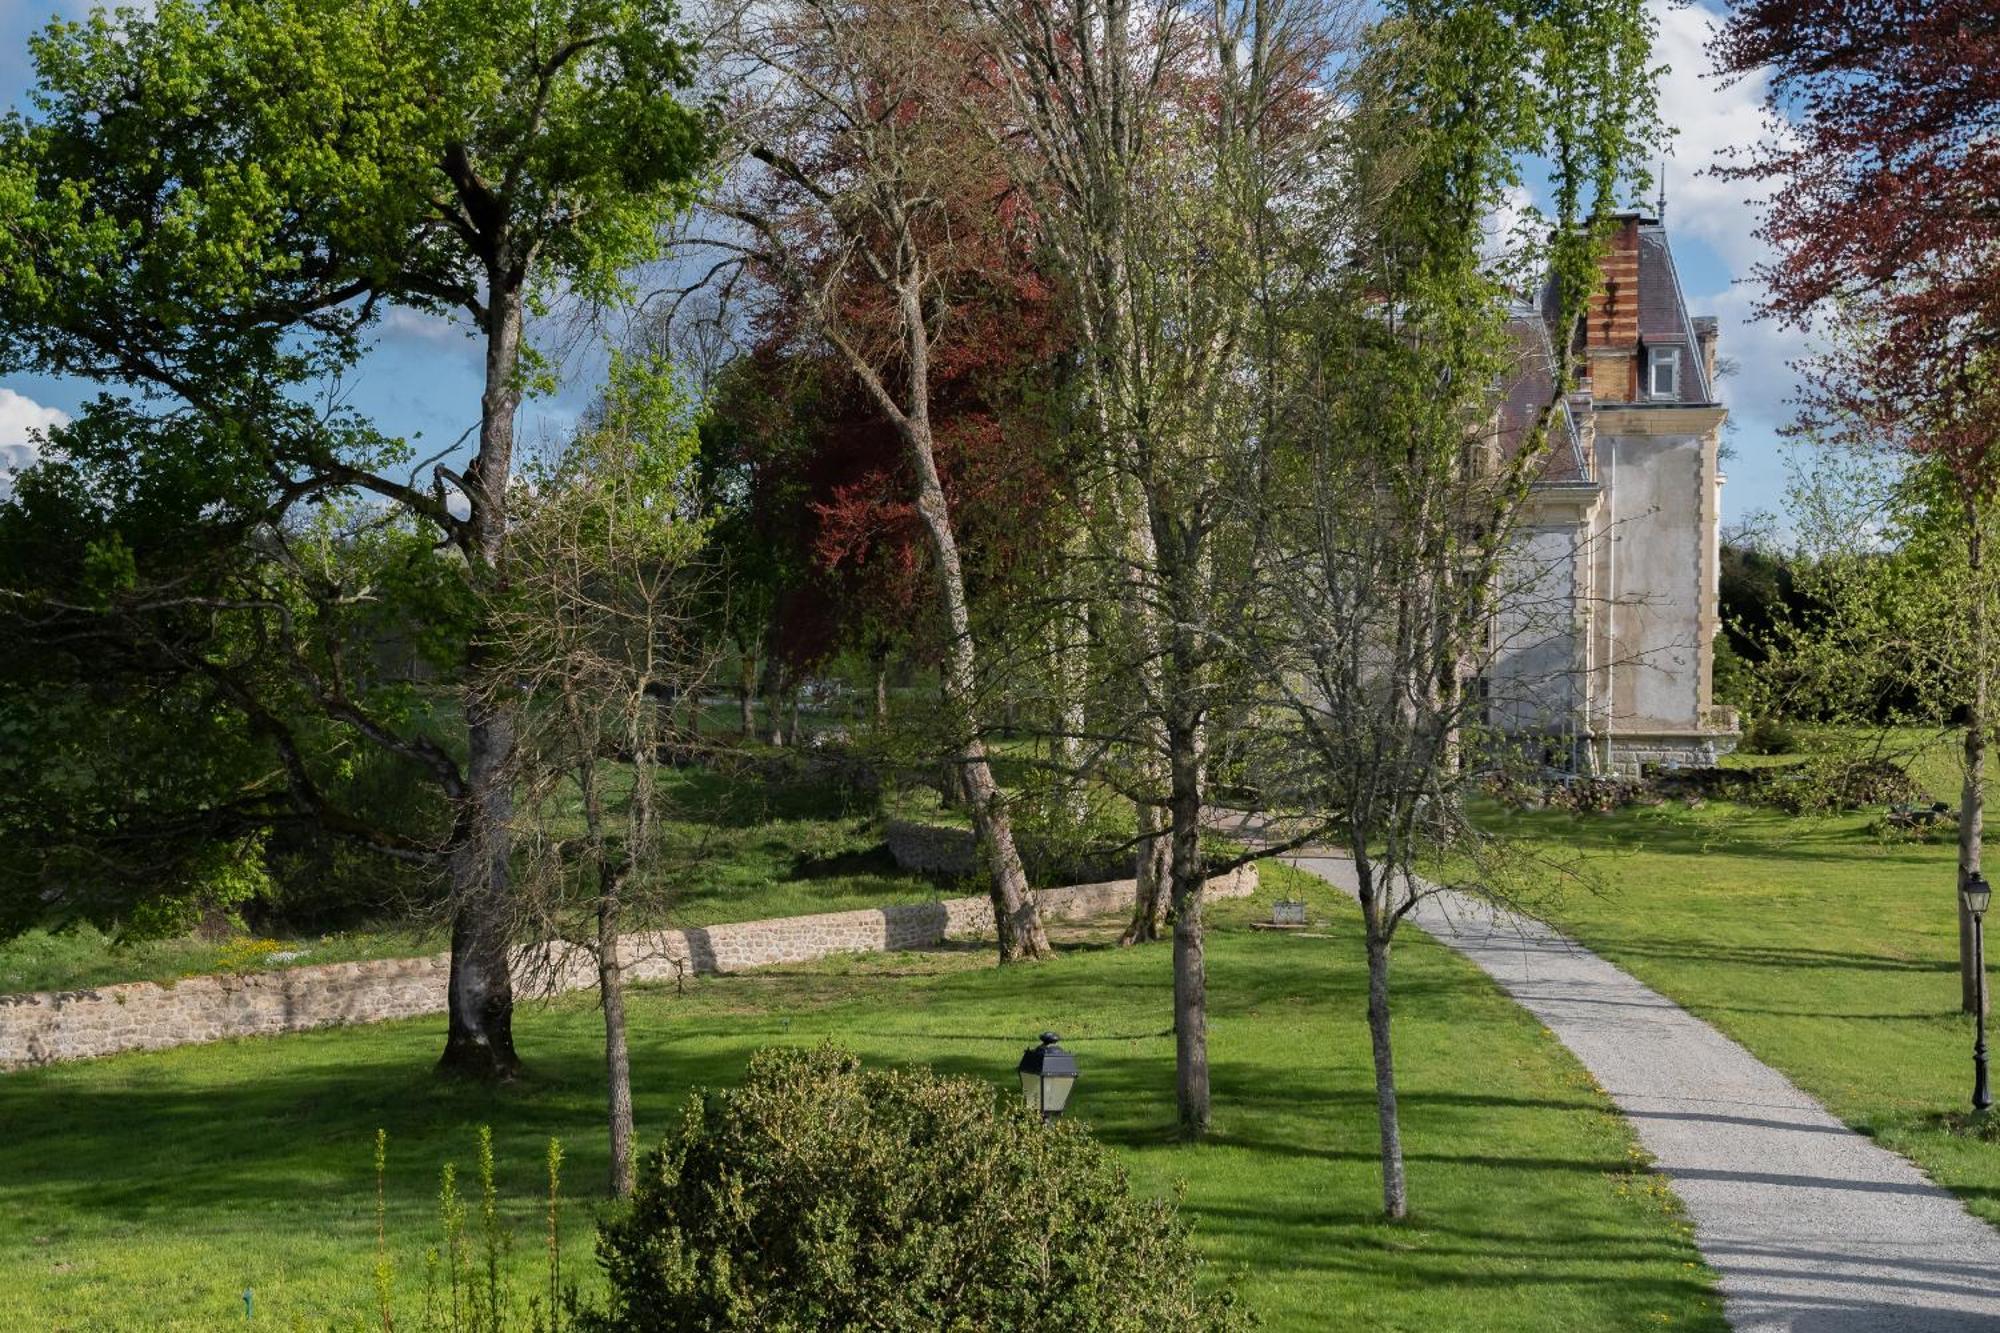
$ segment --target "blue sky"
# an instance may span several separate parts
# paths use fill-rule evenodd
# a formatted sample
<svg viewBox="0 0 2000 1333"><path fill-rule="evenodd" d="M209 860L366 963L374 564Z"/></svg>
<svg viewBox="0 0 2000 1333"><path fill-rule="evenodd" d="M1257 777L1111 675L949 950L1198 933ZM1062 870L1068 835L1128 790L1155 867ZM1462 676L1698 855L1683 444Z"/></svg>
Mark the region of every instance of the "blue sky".
<svg viewBox="0 0 2000 1333"><path fill-rule="evenodd" d="M1725 522L1739 521L1754 511L1782 511L1785 470L1777 429L1786 419L1795 377L1786 364L1803 349L1796 335L1751 318L1758 292L1746 279L1765 250L1753 235L1757 219L1747 186L1726 184L1704 173L1728 148L1750 142L1760 129L1759 85L1753 81L1724 90L1710 77L1703 48L1714 19L1712 8L1649 0L1660 26L1659 59L1670 68L1663 85L1664 118L1679 132L1660 154L1666 161L1667 222L1691 312L1719 316L1722 352L1742 368L1721 386L1735 423L1724 491ZM477 344L440 322L397 313L383 324L376 347L341 391L388 432L420 438L424 453L442 447L476 421L481 376ZM84 386L32 375L0 377L0 467L25 459L29 431L74 410L87 394ZM22 105L30 76L26 38L57 14L76 15L89 9L87 0L0 0L0 107ZM529 403L520 426L526 436L562 430L587 401L596 369L593 358L581 358L555 397Z"/></svg>

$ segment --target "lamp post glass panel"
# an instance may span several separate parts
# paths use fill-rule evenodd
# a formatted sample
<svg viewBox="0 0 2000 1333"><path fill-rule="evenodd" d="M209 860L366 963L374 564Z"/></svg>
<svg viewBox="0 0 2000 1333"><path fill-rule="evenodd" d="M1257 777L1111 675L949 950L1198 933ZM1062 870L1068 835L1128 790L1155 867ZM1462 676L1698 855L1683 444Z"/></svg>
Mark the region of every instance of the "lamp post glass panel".
<svg viewBox="0 0 2000 1333"><path fill-rule="evenodd" d="M1973 924L1973 957L1977 991L1975 1009L1976 1036L1974 1049L1975 1085L1972 1102L1976 1111L1984 1113L1992 1104L1989 1082L1986 1031L1986 981L1983 948L1983 917L1991 902L1992 889L1981 875L1975 874L1967 879L1961 888L1961 901Z"/></svg>
<svg viewBox="0 0 2000 1333"><path fill-rule="evenodd" d="M1078 1075L1078 1066L1074 1056L1059 1046L1057 1033L1045 1032L1040 1037L1041 1045L1026 1049L1018 1068L1024 1099L1029 1111L1040 1113L1046 1121L1062 1114Z"/></svg>

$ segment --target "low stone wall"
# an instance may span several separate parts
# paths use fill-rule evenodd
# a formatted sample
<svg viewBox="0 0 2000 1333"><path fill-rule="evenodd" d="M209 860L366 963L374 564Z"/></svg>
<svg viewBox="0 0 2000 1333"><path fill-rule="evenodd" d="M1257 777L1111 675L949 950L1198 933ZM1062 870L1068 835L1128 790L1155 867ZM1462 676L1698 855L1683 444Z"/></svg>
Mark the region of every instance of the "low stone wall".
<svg viewBox="0 0 2000 1333"><path fill-rule="evenodd" d="M0 1071L118 1053L439 1013L446 1007L450 957L439 954L423 958L316 965L265 973L195 977L171 984L131 983L88 990L0 995ZM993 931L991 903L984 896L631 935L620 946L634 980L664 979L687 973L725 973L762 966L809 961L834 954L922 948L952 937ZM1038 905L1049 920L1080 920L1129 909L1135 888L1130 879L1036 890ZM594 966L586 952L572 949L521 962L521 978L548 976L550 965L561 989L579 989L595 983ZM1208 897L1248 897L1258 886L1254 865L1208 882Z"/></svg>

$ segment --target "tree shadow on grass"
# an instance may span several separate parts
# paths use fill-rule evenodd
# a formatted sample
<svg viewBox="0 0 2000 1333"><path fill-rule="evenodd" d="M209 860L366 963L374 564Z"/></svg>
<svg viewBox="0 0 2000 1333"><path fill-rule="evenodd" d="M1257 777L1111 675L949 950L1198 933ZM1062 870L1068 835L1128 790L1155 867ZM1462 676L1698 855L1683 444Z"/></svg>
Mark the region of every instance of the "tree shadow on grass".
<svg viewBox="0 0 2000 1333"><path fill-rule="evenodd" d="M1767 1017L1833 1019L1849 1021L1898 1023L1944 1021L1958 1017L1961 1011L1949 1005L1927 1010L1897 1011L1843 1011L1830 1009L1759 1007L1719 1004L1703 1004L1702 1013L1729 1014Z"/></svg>
<svg viewBox="0 0 2000 1333"><path fill-rule="evenodd" d="M524 1012L521 1039L530 1070L518 1085L495 1089L433 1077L440 1022L429 1020L232 1043L0 1078L0 1124L33 1127L0 1140L0 1213L26 1203L49 1217L98 1218L118 1228L215 1236L254 1217L275 1248L333 1234L356 1255L356 1286L365 1289L375 1129L389 1133L388 1209L392 1235L429 1236L440 1164L454 1160L468 1181L476 1126L492 1125L504 1208L512 1218L531 1219L542 1192L543 1147L550 1136L565 1140L570 1196L587 1200L604 1180L601 1031L595 1006L578 997ZM1360 1017L1364 977L1349 951L1306 954L1219 931L1211 956L1217 1133L1204 1148L1182 1148L1174 1134L1168 945L1082 951L1088 956L1027 969L918 967L890 1005L872 985L882 974L789 970L700 983L687 1004L657 990L637 997L631 1011L635 1099L642 1145L672 1126L691 1088L735 1085L754 1048L841 1039L872 1063L918 1063L981 1080L1014 1097L1013 1064L1041 1026L1081 1020L1069 1040L1086 1063L1074 1114L1108 1143L1144 1155L1149 1175L1200 1170L1203 1199L1193 1212L1212 1212L1234 1186L1219 1154L1239 1154L1267 1178L1291 1178L1298 1167L1369 1164L1372 1111ZM1507 1150L1509 1117L1532 1111L1596 1117L1602 1106L1589 1098L1409 1087L1404 1098L1414 1164L1521 1173L1615 1172L1626 1164ZM1398 1011L1430 1025L1506 1008L1483 979L1426 951L1426 961L1399 972ZM1344 1059L1307 1058L1257 1019L1296 1013L1318 1022L1337 1012L1355 1037ZM1327 1207L1288 1188L1272 1212ZM1214 1246L1239 1253L1256 1237L1215 1235Z"/></svg>
<svg viewBox="0 0 2000 1333"><path fill-rule="evenodd" d="M804 881L868 875L873 876L901 877L905 873L895 860L885 842L865 849L858 849L823 855L801 853L794 857L789 873L790 880Z"/></svg>
<svg viewBox="0 0 2000 1333"><path fill-rule="evenodd" d="M1845 950L1773 945L1738 945L1709 940L1682 945L1630 937L1605 942L1605 951L1620 956L1732 966L1916 973L1947 973L1957 971L1957 960L1910 958Z"/></svg>
<svg viewBox="0 0 2000 1333"><path fill-rule="evenodd" d="M1638 853L1678 856L1724 855L1733 858L1774 861L1802 867L1819 860L1844 865L1858 847L1869 851L1871 864L1885 869L1935 867L1941 845L1882 841L1859 818L1863 811L1833 817L1791 816L1759 807L1727 806L1728 823L1630 811L1581 815L1555 811L1496 815L1486 822L1494 832L1559 844L1570 850L1616 855Z"/></svg>

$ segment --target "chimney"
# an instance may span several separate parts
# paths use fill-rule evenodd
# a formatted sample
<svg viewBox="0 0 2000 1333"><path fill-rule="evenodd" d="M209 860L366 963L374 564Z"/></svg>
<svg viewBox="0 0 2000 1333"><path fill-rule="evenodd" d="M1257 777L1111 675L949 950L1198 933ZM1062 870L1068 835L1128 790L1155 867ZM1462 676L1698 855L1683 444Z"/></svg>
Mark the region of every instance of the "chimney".
<svg viewBox="0 0 2000 1333"><path fill-rule="evenodd" d="M1639 215L1622 215L1601 263L1602 283L1590 302L1586 317L1585 346L1593 396L1600 403L1633 401L1637 395L1637 377L1639 274Z"/></svg>
<svg viewBox="0 0 2000 1333"><path fill-rule="evenodd" d="M1711 315L1693 316L1692 323L1699 353L1704 370L1704 377L1713 395L1717 360L1718 318Z"/></svg>

